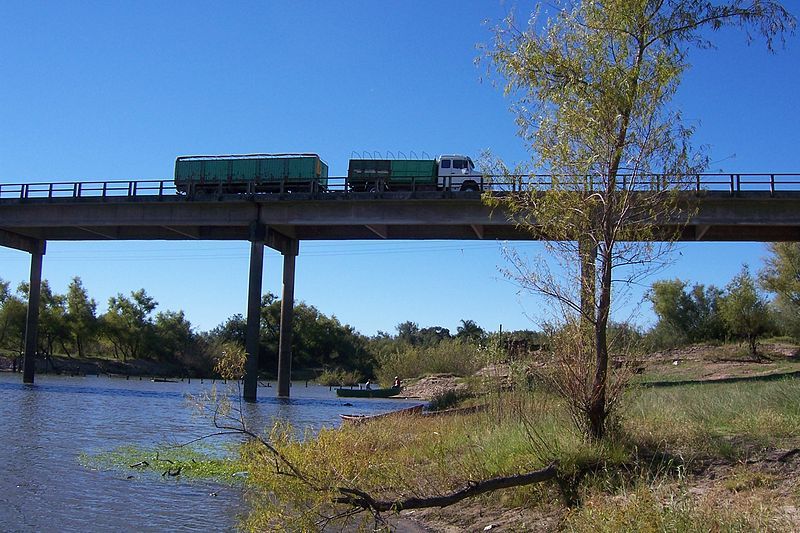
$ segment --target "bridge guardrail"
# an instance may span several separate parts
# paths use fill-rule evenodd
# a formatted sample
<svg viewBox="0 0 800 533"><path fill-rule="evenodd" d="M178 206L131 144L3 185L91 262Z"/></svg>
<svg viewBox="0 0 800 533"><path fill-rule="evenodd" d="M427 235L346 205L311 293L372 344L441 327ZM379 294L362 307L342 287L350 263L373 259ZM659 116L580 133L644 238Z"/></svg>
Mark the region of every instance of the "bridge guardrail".
<svg viewBox="0 0 800 533"><path fill-rule="evenodd" d="M198 192L225 194L276 194L290 195L294 192L310 193L323 196L328 193L341 193L354 192L346 177L331 177L324 188L315 182L302 185L274 182L262 183L252 182L240 187L235 184L218 183L214 184L192 183L182 184L180 190L173 180L127 180L18 183L0 183L0 199L104 198L109 197L194 197ZM623 174L618 177L619 188L644 191L655 190L680 189L699 193L703 191L724 191L734 195L741 192L763 191L774 195L779 192L800 192L800 173L708 173L679 177L660 175L639 175ZM541 175L497 176L486 175L479 184L481 190L503 193L525 190L529 187L548 189L556 183L569 189L580 190L595 190L603 186L602 180L596 177L572 176ZM393 190L389 184L376 184L375 193ZM410 185L411 190L425 190L412 179ZM448 180L445 188L453 191Z"/></svg>

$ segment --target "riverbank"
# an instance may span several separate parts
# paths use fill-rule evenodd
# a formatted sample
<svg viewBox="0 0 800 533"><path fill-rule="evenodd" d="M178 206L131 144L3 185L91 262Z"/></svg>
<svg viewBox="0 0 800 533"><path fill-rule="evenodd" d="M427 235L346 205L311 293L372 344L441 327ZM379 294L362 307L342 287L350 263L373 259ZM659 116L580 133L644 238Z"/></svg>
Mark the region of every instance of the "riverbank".
<svg viewBox="0 0 800 533"><path fill-rule="evenodd" d="M687 349L642 360L641 381L668 382L671 386L634 387L626 394L610 439L600 444L587 443L575 428L564 402L545 390L496 387L481 398L488 403L487 411L442 417L379 418L367 425L320 432L318 438L303 442L278 437L279 450L322 489L317 492L285 476L274 476L272 465L255 452L244 458L254 499L248 526L257 529L281 523L289 527L315 527L320 517L347 511L347 506L329 504L342 495L338 487L353 487L381 500L434 497L453 493L482 480L534 471L557 463L558 479L494 491L444 507L404 511L398 515L387 514L398 531L543 531L698 530L783 531L800 529L800 380L789 377L765 381L764 376L785 373L791 377L797 366L797 346L775 351L770 361L755 363L737 355L736 346ZM308 513L287 512L287 508L298 509L302 500ZM366 526L372 517L361 513ZM279 509L271 501L283 502ZM720 382L728 377L739 381Z"/></svg>
<svg viewBox="0 0 800 533"><path fill-rule="evenodd" d="M101 375L108 375L114 377L166 377L171 378L200 377L211 377L209 376L200 376L186 369L179 365L142 359L133 359L125 361L95 357L86 357L80 358L56 355L46 358L36 358L36 374L50 374L72 376ZM0 355L0 372L21 372L22 357L15 358Z"/></svg>
<svg viewBox="0 0 800 533"><path fill-rule="evenodd" d="M132 377L139 378L196 379L213 379L217 377L211 370L203 370L196 368L188 368L180 364L149 359L131 359L125 360L100 357L70 357L63 355L53 355L47 358L36 358L36 375L93 376L104 376L128 378ZM22 372L22 356L15 358L6 354L0 354L0 372ZM293 373L293 381L312 381L315 374L314 370L299 369ZM262 375L261 380L275 380L274 376Z"/></svg>

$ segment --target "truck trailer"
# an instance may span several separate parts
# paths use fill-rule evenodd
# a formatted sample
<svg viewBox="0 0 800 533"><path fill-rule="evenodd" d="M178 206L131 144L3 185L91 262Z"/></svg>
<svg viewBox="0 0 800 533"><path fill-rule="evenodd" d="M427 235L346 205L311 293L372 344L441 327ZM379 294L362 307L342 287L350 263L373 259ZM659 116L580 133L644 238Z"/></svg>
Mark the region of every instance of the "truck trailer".
<svg viewBox="0 0 800 533"><path fill-rule="evenodd" d="M197 192L237 193L286 192L312 192L323 191L327 188L328 174L328 165L315 153L277 153L272 154L221 155L209 156L181 156L176 159L175 168L175 186L179 193Z"/></svg>

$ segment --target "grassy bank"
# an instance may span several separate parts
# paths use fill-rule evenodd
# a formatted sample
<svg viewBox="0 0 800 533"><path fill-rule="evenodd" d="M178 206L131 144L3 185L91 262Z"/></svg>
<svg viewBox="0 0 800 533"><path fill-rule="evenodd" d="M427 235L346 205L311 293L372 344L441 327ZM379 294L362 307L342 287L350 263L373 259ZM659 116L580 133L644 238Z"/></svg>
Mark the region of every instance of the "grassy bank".
<svg viewBox="0 0 800 533"><path fill-rule="evenodd" d="M549 482L487 494L445 509L415 512L431 525L441 522L473 530L492 524L510 529L593 531L645 530L712 531L786 530L796 528L791 510L800 502L800 483L795 473L798 454L785 453L800 445L800 379L790 381L695 385L633 389L628 395L612 438L601 445L587 443L573 427L563 403L544 391L489 394L487 411L462 416L390 418L375 421L365 426L346 426L338 430L324 430L315 438L299 441L289 427L276 427L271 435L279 450L304 474L305 480L275 472L274 459L257 444L244 449L242 469L249 471L253 508L246 527L263 531L278 526L316 531L327 517L348 510L328 503L339 494L336 487L356 487L384 500L402 496L433 496L456 490L473 481L535 470L558 460L561 484ZM372 516L357 515L365 527L374 525Z"/></svg>

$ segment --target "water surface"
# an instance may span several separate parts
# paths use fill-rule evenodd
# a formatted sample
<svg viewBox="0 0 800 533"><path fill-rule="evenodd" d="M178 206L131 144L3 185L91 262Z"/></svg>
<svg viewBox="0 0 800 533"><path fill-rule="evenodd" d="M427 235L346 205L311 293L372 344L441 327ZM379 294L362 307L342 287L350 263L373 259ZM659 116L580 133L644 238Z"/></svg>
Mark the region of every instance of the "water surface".
<svg viewBox="0 0 800 533"><path fill-rule="evenodd" d="M0 530L5 531L218 531L235 530L238 518L247 512L242 496L242 488L216 482L154 476L136 471L88 468L81 465L80 455L96 455L126 446L150 448L168 443L183 442L215 431L209 418L198 416L187 404L186 395L210 390L211 382L155 383L135 378L37 376L35 386L23 386L20 374L0 374ZM399 400L338 399L329 388L295 383L292 389L292 399L275 398L275 387L259 387L259 402L244 405L244 415L249 426L258 431L271 425L276 417L286 420L296 427L316 429L338 425L339 413L379 413L415 404ZM221 450L226 443L218 440Z"/></svg>

